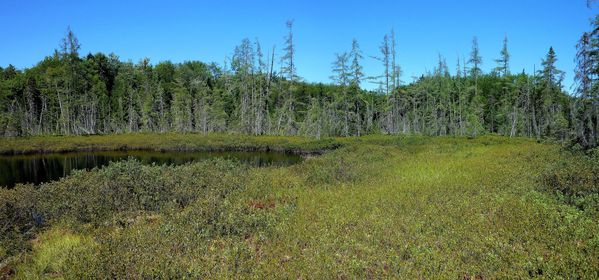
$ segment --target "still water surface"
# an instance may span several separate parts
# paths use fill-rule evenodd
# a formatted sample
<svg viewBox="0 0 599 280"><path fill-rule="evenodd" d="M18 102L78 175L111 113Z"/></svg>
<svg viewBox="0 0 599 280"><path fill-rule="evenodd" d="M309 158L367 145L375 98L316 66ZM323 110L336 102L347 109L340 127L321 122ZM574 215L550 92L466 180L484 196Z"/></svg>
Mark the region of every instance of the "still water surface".
<svg viewBox="0 0 599 280"><path fill-rule="evenodd" d="M148 151L112 151L108 152L85 152L42 154L7 156L0 156L0 187L12 187L17 183L38 183L56 180L69 174L76 169L87 169L104 166L113 161L123 160L132 157L146 164L171 164L178 165L186 163L214 158L220 158L235 159L248 164L259 167L266 166L286 166L299 162L302 158L297 155L273 152L170 152Z"/></svg>

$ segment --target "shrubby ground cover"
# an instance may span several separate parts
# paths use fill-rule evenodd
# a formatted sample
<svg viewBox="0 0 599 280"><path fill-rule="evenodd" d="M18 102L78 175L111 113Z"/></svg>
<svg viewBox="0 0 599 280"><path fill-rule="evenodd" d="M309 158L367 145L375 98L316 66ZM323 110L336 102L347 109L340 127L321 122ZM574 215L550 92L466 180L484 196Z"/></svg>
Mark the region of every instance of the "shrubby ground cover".
<svg viewBox="0 0 599 280"><path fill-rule="evenodd" d="M485 136L474 139L459 137L367 136L358 138L336 138L324 140L329 151L322 155L309 157L295 166L255 168L227 160L214 160L178 166L145 166L134 160L113 163L104 168L78 172L61 180L36 186L20 185L13 189L0 191L0 256L4 273L19 278L304 278L520 278L535 277L558 278L599 278L599 230L597 210L597 161L594 153L559 152L560 146L525 139ZM247 142L293 145L293 149L321 150L320 144L304 138L248 138ZM162 141L163 148L180 145Z"/></svg>

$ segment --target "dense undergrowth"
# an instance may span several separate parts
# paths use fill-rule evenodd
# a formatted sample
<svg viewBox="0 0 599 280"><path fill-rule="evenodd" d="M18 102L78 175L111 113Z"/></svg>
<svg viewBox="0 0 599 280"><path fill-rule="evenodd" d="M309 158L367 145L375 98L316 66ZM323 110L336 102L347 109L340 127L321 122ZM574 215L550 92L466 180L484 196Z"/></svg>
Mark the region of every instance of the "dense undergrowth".
<svg viewBox="0 0 599 280"><path fill-rule="evenodd" d="M582 197L589 199L597 195L596 160L590 156L582 161L579 156L560 154L558 146L526 140L487 136L474 139L446 137L402 137L368 136L359 138L331 139L313 143L306 139L293 138L267 139L269 144L306 149L322 148L324 142L340 148L290 167L252 168L235 162L219 160L175 166L145 166L133 160L110 164L105 168L78 172L64 179L39 186L20 185L10 190L0 190L0 254L3 272L18 278L61 278L70 279L107 278L396 278L533 278L599 278L599 232L597 204L571 202ZM265 138L248 139L259 143ZM157 145L174 147L171 142Z"/></svg>

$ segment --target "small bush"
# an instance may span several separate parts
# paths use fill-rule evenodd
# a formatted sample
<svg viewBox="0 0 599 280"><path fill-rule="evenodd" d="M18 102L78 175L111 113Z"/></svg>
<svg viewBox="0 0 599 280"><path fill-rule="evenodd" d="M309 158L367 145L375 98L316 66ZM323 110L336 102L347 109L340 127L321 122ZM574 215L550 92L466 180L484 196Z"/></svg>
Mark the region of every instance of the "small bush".
<svg viewBox="0 0 599 280"><path fill-rule="evenodd" d="M13 189L0 189L0 246L3 248L4 254L0 254L0 260L6 257L28 248L27 240L33 237L37 228L44 222L36 208L38 200L38 193L32 185L20 185Z"/></svg>

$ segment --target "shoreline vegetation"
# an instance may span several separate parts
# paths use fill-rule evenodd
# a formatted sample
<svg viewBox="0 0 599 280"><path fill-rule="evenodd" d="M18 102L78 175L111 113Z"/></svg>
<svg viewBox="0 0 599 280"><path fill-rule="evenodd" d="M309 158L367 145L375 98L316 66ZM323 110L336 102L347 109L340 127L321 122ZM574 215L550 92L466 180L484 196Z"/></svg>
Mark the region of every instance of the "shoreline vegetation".
<svg viewBox="0 0 599 280"><path fill-rule="evenodd" d="M253 136L238 134L213 134L205 135L197 133L182 134L178 133L131 133L127 134L99 135L77 136L39 136L8 138L3 138L0 142L0 155L12 155L46 153L88 152L101 151L134 150L163 151L230 151L253 152L280 152L300 155L304 156L319 155L338 148L342 145L342 141L337 138L327 138L318 140L309 137Z"/></svg>
<svg viewBox="0 0 599 280"><path fill-rule="evenodd" d="M484 135L476 138L378 135L317 140L299 137L175 134L127 134L104 136L35 137L13 139L0 143L0 151L18 153L34 151L45 145L48 151L114 147L199 148L230 148L281 149L287 151L328 151L292 166L255 168L231 161L219 159L181 165L144 165L134 160L115 162L103 168L76 172L62 179L37 186L19 184L13 189L0 189L0 277L31 279L54 277L86 279L101 278L268 278L274 275L281 278L313 277L318 278L491 278L564 277L595 278L599 277L599 219L598 160L590 155L581 162L581 155L565 154L558 145L529 139Z"/></svg>

